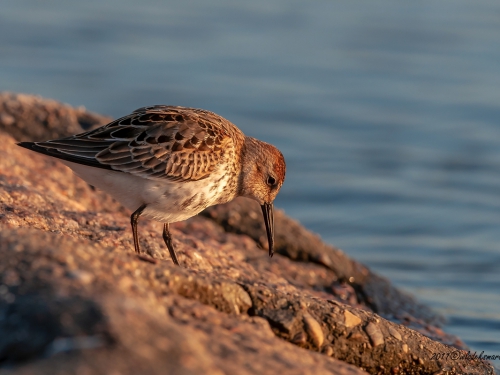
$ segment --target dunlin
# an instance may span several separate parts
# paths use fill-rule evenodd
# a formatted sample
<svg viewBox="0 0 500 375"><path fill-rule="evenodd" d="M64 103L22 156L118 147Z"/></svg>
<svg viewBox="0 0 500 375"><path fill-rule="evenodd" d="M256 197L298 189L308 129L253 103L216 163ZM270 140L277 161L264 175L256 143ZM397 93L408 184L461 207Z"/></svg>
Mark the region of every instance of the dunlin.
<svg viewBox="0 0 500 375"><path fill-rule="evenodd" d="M261 205L269 244L269 256L273 255L274 231L273 202L285 179L285 160L280 151L272 145L244 135L235 125L220 116L205 110L173 106L152 106L138 109L131 114L94 130L64 138L40 142L22 142L18 145L40 153L58 158L86 182L107 192L132 211L131 222L135 251L140 254L137 226L138 218L142 216L164 223L163 237L174 263L179 264L172 242L168 224L190 218L209 206L228 202L238 196L252 198Z"/></svg>

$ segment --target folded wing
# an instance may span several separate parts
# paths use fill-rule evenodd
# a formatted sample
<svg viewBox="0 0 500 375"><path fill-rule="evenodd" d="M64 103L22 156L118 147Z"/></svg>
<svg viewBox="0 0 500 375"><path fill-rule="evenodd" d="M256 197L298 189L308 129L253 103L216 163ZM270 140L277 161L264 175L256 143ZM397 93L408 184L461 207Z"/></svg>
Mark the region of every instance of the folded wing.
<svg viewBox="0 0 500 375"><path fill-rule="evenodd" d="M24 142L21 146L68 161L91 166L129 173L147 178L165 178L175 181L193 181L208 177L222 159L224 150L231 141L225 124L221 125L225 120L211 112L180 107L164 106L155 106L138 109L128 116L121 118L95 130L65 138L43 142L28 143Z"/></svg>

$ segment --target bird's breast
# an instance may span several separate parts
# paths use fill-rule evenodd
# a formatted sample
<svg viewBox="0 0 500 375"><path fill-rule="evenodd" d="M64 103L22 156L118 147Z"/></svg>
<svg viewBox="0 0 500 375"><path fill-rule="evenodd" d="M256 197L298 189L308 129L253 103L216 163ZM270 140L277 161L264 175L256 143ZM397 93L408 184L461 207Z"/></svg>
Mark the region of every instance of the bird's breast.
<svg viewBox="0 0 500 375"><path fill-rule="evenodd" d="M233 174L229 174L224 171L218 171L205 179L196 181L170 182L172 181L157 181L150 183L143 193L144 200L148 206L144 212L145 216L158 221L171 223L184 220L194 216L206 208L213 205L227 202L233 199L236 195L237 177Z"/></svg>

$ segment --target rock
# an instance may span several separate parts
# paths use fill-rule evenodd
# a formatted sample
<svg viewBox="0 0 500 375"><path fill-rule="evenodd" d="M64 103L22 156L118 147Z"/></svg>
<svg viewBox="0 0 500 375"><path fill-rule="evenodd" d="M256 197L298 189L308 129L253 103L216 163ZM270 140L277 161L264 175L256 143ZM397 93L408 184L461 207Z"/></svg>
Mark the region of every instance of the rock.
<svg viewBox="0 0 500 375"><path fill-rule="evenodd" d="M86 111L84 107L75 108L53 100L42 98L38 96L6 92L0 92L0 130L6 131L18 141L38 141L66 136L101 126L111 121L111 118L99 115Z"/></svg>
<svg viewBox="0 0 500 375"><path fill-rule="evenodd" d="M315 271L312 276L306 273L306 269L295 277L310 285L313 284L326 290L331 288L331 293L335 296L339 296L340 301L367 307L378 314L388 316L400 322L409 311L412 317L424 323L412 328L424 330L427 324L438 327L444 323L444 319L426 306L418 302L411 296L397 289L386 279L375 274L363 265L349 258L340 250L321 241L320 237L312 233L291 218L286 216L283 211L276 209L275 214L275 252L294 260L309 264L318 264L331 271L322 275ZM210 207L201 214L221 225L226 231L239 234L246 234L257 242L265 250L267 246L264 223L261 216L260 207L255 201L243 198L238 198L229 203ZM453 342L455 338L449 337L449 345ZM363 299L358 301L358 296Z"/></svg>
<svg viewBox="0 0 500 375"><path fill-rule="evenodd" d="M349 328L354 327L360 324L361 323L361 319L359 317L347 310L345 310L344 313L344 322L345 326Z"/></svg>
<svg viewBox="0 0 500 375"><path fill-rule="evenodd" d="M14 141L53 138L96 126L107 120L102 117L52 101L28 95L5 93L0 95L0 217L0 372L27 374L107 373L114 374L274 374L282 372L294 374L366 374L361 368L373 373L392 373L395 367L401 373L432 373L454 364L447 360L418 362L418 358L428 358L428 350L446 353L448 341L465 350L461 341L439 329L439 316L341 252L278 211L276 222L278 252L271 261L259 241L263 231L260 209L245 199L212 209L201 216L171 226L182 267L173 266L161 236L161 224L144 220L139 223L141 245L145 252L140 258L134 253L128 212L110 197L90 187L59 162L17 147ZM484 373L492 369L487 363L473 362L467 372ZM373 321L383 338L396 337L372 347L368 343L368 336L377 343L377 330L369 331Z"/></svg>
<svg viewBox="0 0 500 375"><path fill-rule="evenodd" d="M302 320L303 320L305 330L314 346L320 348L324 341L324 337L323 332L321 326L310 314L306 312L303 316Z"/></svg>
<svg viewBox="0 0 500 375"><path fill-rule="evenodd" d="M296 345L301 346L307 343L307 336L305 332L301 331L295 335L292 339L291 342Z"/></svg>
<svg viewBox="0 0 500 375"><path fill-rule="evenodd" d="M384 343L384 337L377 324L373 322L369 322L367 326L366 325L365 330L368 335L370 339L370 341L373 347L375 347Z"/></svg>
<svg viewBox="0 0 500 375"><path fill-rule="evenodd" d="M89 284L93 281L94 277L91 273L85 271L77 270L73 270L68 273L68 277L79 280L82 284Z"/></svg>
<svg viewBox="0 0 500 375"><path fill-rule="evenodd" d="M334 352L334 351L331 345L325 345L322 350L322 354L323 353L328 356L333 356Z"/></svg>
<svg viewBox="0 0 500 375"><path fill-rule="evenodd" d="M400 341L402 340L401 334L394 328L393 327L389 327L389 333L395 338Z"/></svg>

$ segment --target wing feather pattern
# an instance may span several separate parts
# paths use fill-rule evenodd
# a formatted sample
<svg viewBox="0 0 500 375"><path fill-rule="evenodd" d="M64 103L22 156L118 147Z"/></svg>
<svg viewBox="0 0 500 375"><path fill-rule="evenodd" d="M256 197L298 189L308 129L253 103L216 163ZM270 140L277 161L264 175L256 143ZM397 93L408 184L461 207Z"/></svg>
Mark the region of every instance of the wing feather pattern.
<svg viewBox="0 0 500 375"><path fill-rule="evenodd" d="M240 131L222 117L207 111L181 107L165 106L143 107L128 115L97 129L73 136L55 140L31 143L23 142L21 146L69 161L101 168L116 170L148 178L159 178L177 181L193 181L208 177L222 159L224 151L230 145L232 133Z"/></svg>

